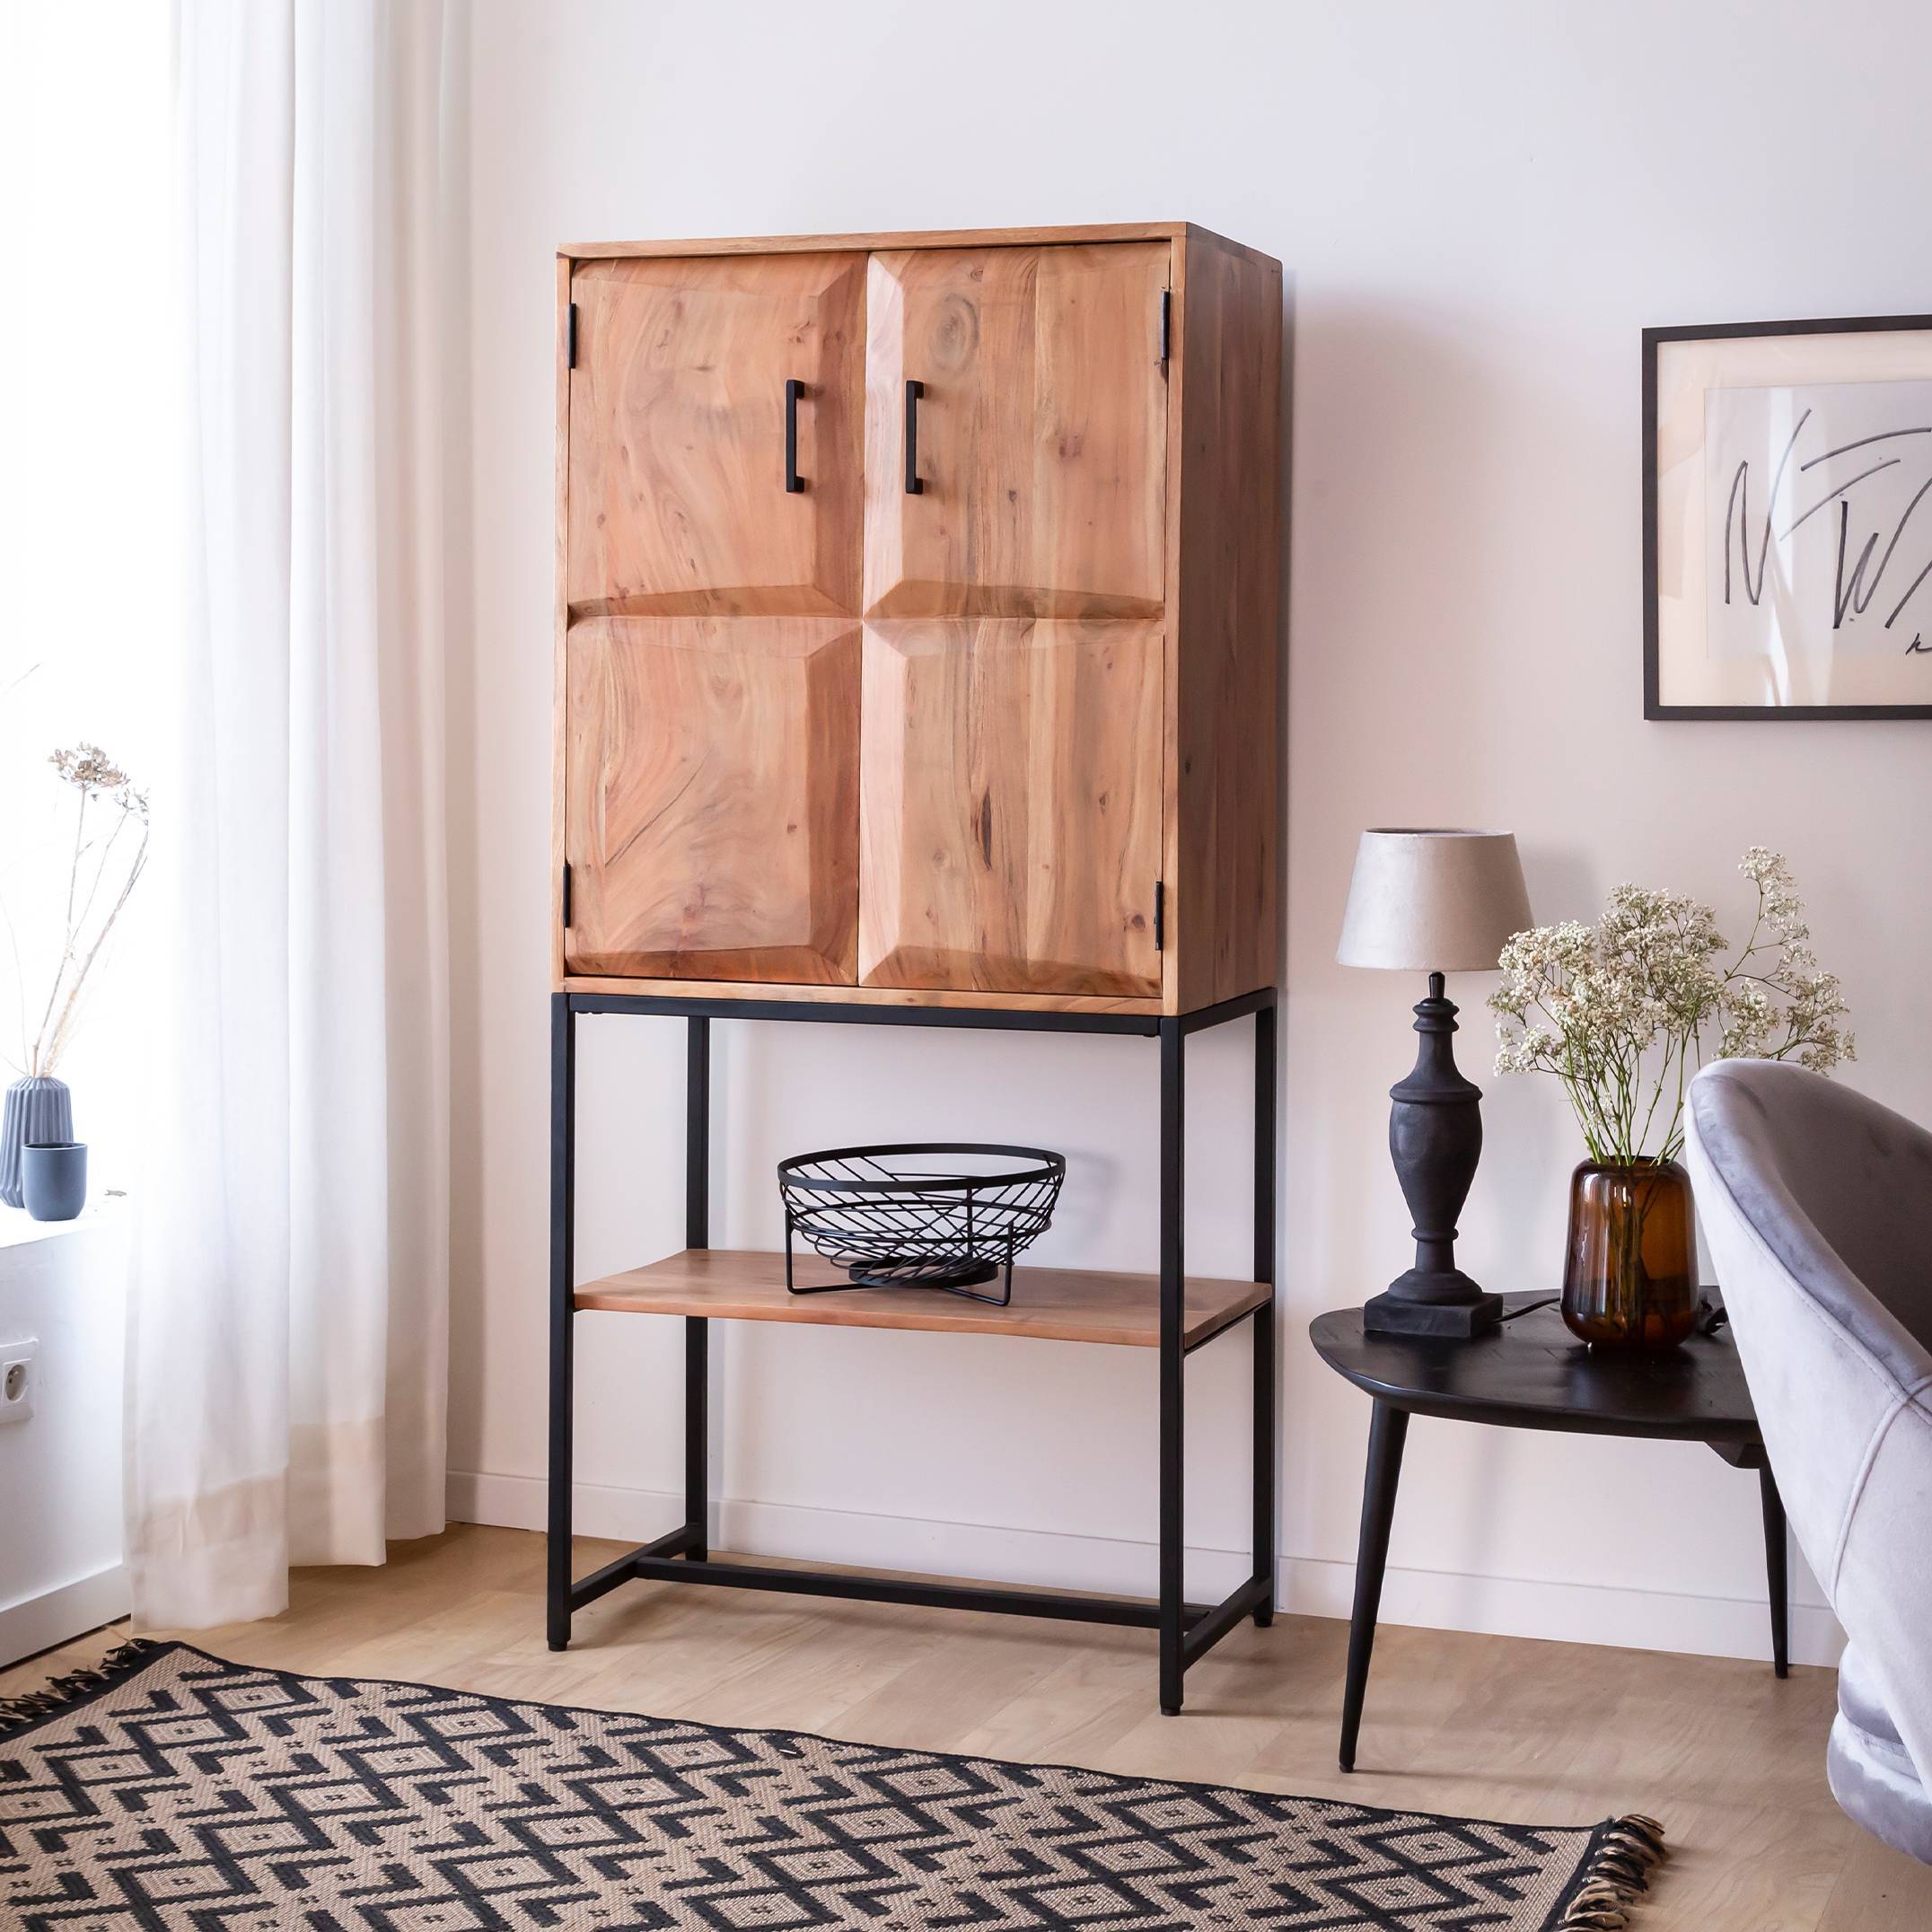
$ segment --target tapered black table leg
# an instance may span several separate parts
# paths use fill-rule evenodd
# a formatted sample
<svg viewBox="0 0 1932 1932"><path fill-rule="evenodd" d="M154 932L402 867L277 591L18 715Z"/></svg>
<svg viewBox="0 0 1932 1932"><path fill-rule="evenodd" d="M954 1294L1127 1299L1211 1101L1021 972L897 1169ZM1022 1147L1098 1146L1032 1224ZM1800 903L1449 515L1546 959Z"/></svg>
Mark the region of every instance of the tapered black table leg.
<svg viewBox="0 0 1932 1932"><path fill-rule="evenodd" d="M1374 1405L1366 1471L1339 1749L1339 1764L1344 1770L1353 1770L1409 1418L1408 1411L1378 1400Z"/></svg>
<svg viewBox="0 0 1932 1932"><path fill-rule="evenodd" d="M1788 1587L1786 1513L1768 1460L1759 1470L1762 1511L1775 1673L1780 1680L1788 1677Z"/></svg>

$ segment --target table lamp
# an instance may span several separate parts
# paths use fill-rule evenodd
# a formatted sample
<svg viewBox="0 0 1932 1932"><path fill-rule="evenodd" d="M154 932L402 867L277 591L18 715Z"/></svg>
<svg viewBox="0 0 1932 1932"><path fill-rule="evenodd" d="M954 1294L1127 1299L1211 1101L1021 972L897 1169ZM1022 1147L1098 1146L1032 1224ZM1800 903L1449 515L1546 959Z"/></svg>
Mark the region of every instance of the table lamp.
<svg viewBox="0 0 1932 1932"><path fill-rule="evenodd" d="M1428 995L1413 1008L1420 1044L1413 1071L1391 1089L1390 1150L1413 1224L1416 1263L1364 1305L1364 1326L1369 1331L1466 1337L1494 1326L1500 1318L1502 1297L1486 1291L1453 1265L1456 1222L1477 1170L1481 1141L1479 1087L1458 1073L1451 1047L1458 1008L1445 996L1446 972L1495 970L1506 941L1531 924L1530 908L1514 836L1508 832L1421 829L1376 829L1362 833L1337 956L1342 965L1427 972Z"/></svg>

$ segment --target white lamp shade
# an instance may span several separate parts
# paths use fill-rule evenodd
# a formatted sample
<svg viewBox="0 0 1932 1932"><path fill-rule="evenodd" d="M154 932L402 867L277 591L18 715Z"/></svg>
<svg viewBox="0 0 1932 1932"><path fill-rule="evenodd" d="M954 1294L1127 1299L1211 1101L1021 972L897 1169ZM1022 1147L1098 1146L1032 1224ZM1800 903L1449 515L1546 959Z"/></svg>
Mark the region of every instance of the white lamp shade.
<svg viewBox="0 0 1932 1932"><path fill-rule="evenodd" d="M1506 941L1532 921L1513 832L1424 829L1378 829L1364 831L1359 845L1337 957L1345 965L1432 972L1494 970Z"/></svg>

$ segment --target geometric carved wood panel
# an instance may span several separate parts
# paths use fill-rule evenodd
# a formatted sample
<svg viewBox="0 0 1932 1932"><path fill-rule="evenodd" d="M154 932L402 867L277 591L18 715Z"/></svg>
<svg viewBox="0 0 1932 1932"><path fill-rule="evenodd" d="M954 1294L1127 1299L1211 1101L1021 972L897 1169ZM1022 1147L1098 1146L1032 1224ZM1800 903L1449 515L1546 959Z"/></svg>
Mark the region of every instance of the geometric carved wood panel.
<svg viewBox="0 0 1932 1932"><path fill-rule="evenodd" d="M856 614L860 575L865 256L836 253L605 261L578 267L570 291L578 310L576 364L571 374L567 598L572 614ZM786 490L786 380L805 383L795 408L800 491Z"/></svg>
<svg viewBox="0 0 1932 1932"><path fill-rule="evenodd" d="M1100 246L910 250L873 256L867 290L865 611L869 616L1158 617L1164 606L1168 383L1160 357L1161 295L1171 273L1168 245L1144 242ZM921 492L905 490L906 381L920 382L915 444Z"/></svg>
<svg viewBox="0 0 1932 1932"><path fill-rule="evenodd" d="M572 918L564 939L571 972L852 984L856 968L860 649L858 628L851 619L796 618L608 619L575 624L566 638L566 857L572 868Z"/></svg>
<svg viewBox="0 0 1932 1932"><path fill-rule="evenodd" d="M868 623L864 642L859 977L865 986L1138 997L1160 993L1161 960L1154 941L1155 884L1161 875L1164 640L1159 624L988 619Z"/></svg>

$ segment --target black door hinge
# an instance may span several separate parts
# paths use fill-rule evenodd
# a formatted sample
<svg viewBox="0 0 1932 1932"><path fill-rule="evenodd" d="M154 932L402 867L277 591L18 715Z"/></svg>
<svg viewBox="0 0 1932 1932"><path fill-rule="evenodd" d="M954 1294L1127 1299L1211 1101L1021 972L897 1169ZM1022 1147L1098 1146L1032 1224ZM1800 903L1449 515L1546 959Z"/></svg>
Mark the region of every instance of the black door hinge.
<svg viewBox="0 0 1932 1932"><path fill-rule="evenodd" d="M1164 289L1160 292L1158 330L1159 362L1164 365L1169 361L1171 340L1172 310L1172 289Z"/></svg>
<svg viewBox="0 0 1932 1932"><path fill-rule="evenodd" d="M568 304L566 326L566 366L574 369L577 364L579 312L577 303L573 302Z"/></svg>
<svg viewBox="0 0 1932 1932"><path fill-rule="evenodd" d="M1157 880L1155 884L1153 931L1155 951L1159 952L1164 950L1165 917L1164 905L1164 882Z"/></svg>
<svg viewBox="0 0 1932 1932"><path fill-rule="evenodd" d="M566 861L562 869L561 888L561 902L562 926L567 931L572 926L572 868Z"/></svg>

